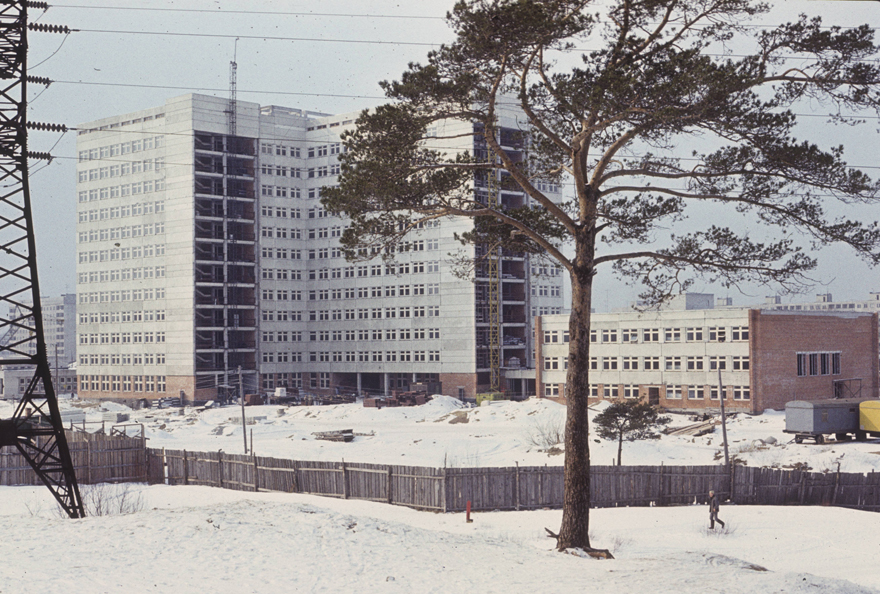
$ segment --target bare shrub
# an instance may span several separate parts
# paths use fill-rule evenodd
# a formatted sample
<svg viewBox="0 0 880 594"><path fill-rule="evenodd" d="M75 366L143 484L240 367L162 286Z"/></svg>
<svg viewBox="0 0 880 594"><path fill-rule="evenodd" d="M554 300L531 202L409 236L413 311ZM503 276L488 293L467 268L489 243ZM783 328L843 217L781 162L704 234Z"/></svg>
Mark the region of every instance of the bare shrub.
<svg viewBox="0 0 880 594"><path fill-rule="evenodd" d="M560 418L547 419L547 420L534 422L529 429L525 440L527 444L545 450L564 442L565 436L564 421Z"/></svg>
<svg viewBox="0 0 880 594"><path fill-rule="evenodd" d="M128 484L99 483L94 485L81 485L80 490L85 510L87 516L105 516L130 514L142 511L145 506L142 492Z"/></svg>

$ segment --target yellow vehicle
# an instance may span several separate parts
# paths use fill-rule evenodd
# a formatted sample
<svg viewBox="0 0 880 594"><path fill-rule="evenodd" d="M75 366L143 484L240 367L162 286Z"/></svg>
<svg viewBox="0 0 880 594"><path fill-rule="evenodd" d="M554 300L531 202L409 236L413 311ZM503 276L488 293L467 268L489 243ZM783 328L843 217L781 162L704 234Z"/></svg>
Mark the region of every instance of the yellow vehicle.
<svg viewBox="0 0 880 594"><path fill-rule="evenodd" d="M864 435L868 434L872 437L880 437L880 400L868 400L860 403L859 408L859 415L860 435Z"/></svg>

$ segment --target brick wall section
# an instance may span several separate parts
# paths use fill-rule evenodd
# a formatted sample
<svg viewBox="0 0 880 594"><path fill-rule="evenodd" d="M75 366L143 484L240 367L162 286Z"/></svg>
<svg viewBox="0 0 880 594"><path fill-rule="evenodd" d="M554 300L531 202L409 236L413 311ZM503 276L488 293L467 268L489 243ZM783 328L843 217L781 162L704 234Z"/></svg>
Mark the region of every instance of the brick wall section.
<svg viewBox="0 0 880 594"><path fill-rule="evenodd" d="M463 387L465 391L465 398L475 398L477 391L477 375L474 373L440 373L439 378L443 394L457 398L459 395L459 388Z"/></svg>
<svg viewBox="0 0 880 594"><path fill-rule="evenodd" d="M878 314L820 314L812 315L801 312L795 315L753 309L750 313L750 349L752 397L755 410L784 409L785 403L794 400L815 400L833 397L833 380L861 378L862 398L878 398ZM841 375L825 375L798 377L796 355L800 352L841 352Z"/></svg>

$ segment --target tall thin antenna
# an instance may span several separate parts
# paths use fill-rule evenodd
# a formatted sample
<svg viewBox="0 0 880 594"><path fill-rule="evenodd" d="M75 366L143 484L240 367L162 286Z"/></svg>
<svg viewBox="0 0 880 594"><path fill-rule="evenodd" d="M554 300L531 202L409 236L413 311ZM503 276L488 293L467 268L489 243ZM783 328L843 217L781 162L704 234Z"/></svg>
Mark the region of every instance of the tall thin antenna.
<svg viewBox="0 0 880 594"><path fill-rule="evenodd" d="M229 135L235 137L237 133L237 46L238 37L235 40L233 61L230 62L230 72L228 118Z"/></svg>

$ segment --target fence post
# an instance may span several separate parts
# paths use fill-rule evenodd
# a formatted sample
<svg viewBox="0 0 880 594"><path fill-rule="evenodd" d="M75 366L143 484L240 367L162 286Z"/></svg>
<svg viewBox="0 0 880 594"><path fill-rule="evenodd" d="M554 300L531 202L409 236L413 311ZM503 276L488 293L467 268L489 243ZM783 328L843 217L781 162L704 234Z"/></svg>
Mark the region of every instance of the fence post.
<svg viewBox="0 0 880 594"><path fill-rule="evenodd" d="M91 441L87 439L87 483L92 485L92 470Z"/></svg>
<svg viewBox="0 0 880 594"><path fill-rule="evenodd" d="M183 471L184 485L188 485L188 462L187 451L183 449Z"/></svg>
<svg viewBox="0 0 880 594"><path fill-rule="evenodd" d="M838 493L839 486L840 472L840 464L838 461L837 473L836 471L835 477L834 488L832 496L831 505L836 505L836 501Z"/></svg>
<svg viewBox="0 0 880 594"><path fill-rule="evenodd" d="M348 474L347 470L346 465L343 458L341 469L342 467L343 490L343 499L349 499L349 493Z"/></svg>
<svg viewBox="0 0 880 594"><path fill-rule="evenodd" d="M520 512L520 473L519 464L516 460L515 479L515 509Z"/></svg>
<svg viewBox="0 0 880 594"><path fill-rule="evenodd" d="M393 504L393 469L391 465L388 465L387 474L387 489L386 487L387 495L387 502L389 505ZM444 490L445 488L445 479L444 481Z"/></svg>
<svg viewBox="0 0 880 594"><path fill-rule="evenodd" d="M298 480L297 461L292 459L293 478L292 483L292 492L297 493L299 492Z"/></svg>
<svg viewBox="0 0 880 594"><path fill-rule="evenodd" d="M807 476L807 471L801 471L801 482L799 490L799 505L803 505L805 498L805 491Z"/></svg>
<svg viewBox="0 0 880 594"><path fill-rule="evenodd" d="M445 514L447 511L447 479L446 481L447 474L447 470L445 466L442 470L441 497L442 506L442 510Z"/></svg>
<svg viewBox="0 0 880 594"><path fill-rule="evenodd" d="M253 450L253 439L251 439L252 449L251 447L253 461L254 475L254 492L259 492L258 469L258 465L257 458Z"/></svg>
<svg viewBox="0 0 880 594"><path fill-rule="evenodd" d="M222 454L222 450L219 450L218 453L218 459L217 457L218 462L219 484L219 488L223 489L223 477Z"/></svg>
<svg viewBox="0 0 880 594"><path fill-rule="evenodd" d="M662 461L659 470L658 490L657 499L657 505L660 506L664 505L663 484L664 467Z"/></svg>

